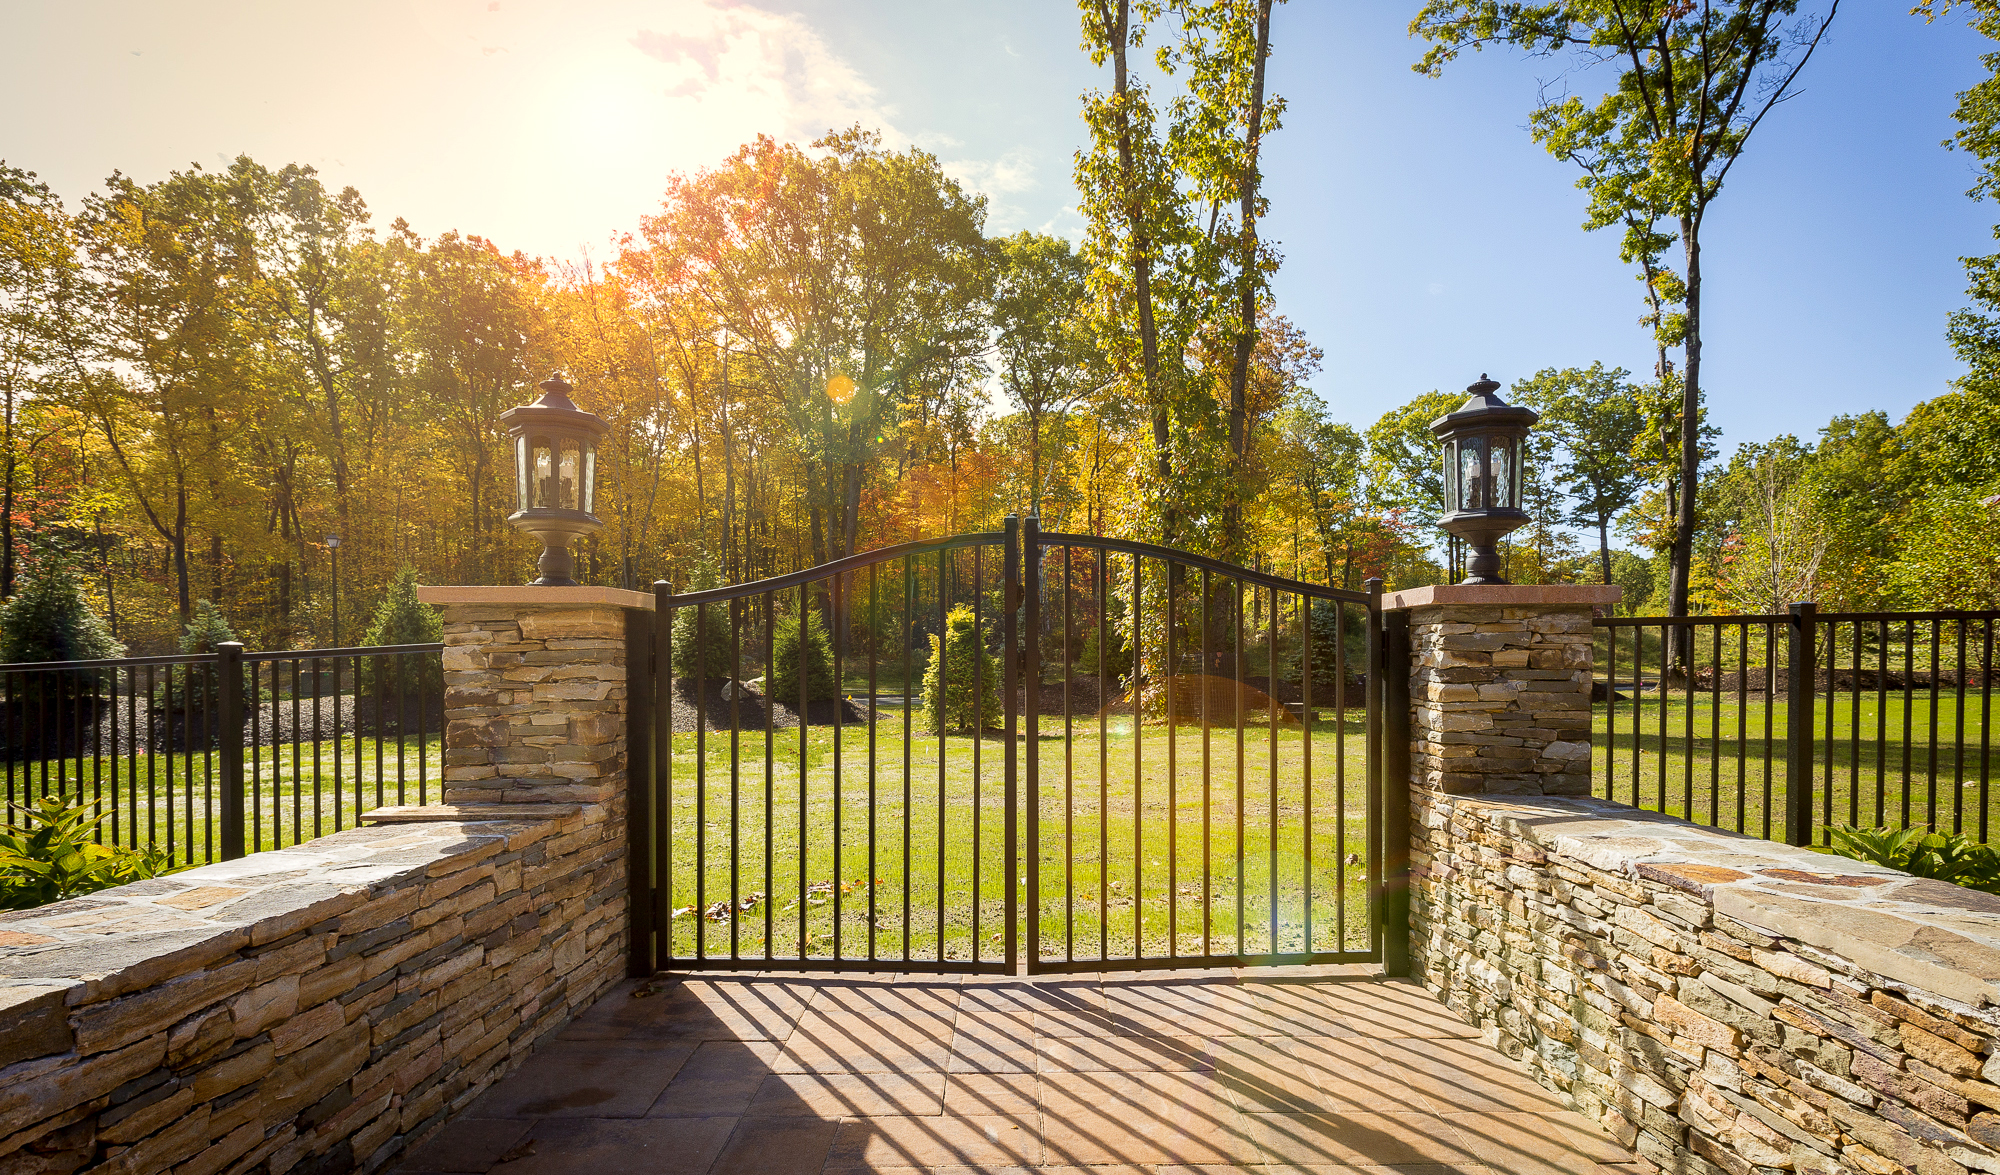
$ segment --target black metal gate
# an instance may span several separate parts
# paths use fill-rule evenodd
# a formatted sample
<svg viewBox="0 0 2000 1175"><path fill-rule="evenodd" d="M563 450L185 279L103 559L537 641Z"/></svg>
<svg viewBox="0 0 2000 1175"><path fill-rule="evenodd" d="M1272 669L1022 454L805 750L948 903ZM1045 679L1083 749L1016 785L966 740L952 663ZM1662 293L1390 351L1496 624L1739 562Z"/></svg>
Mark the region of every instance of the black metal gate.
<svg viewBox="0 0 2000 1175"><path fill-rule="evenodd" d="M1144 543L1055 533L1009 518L1005 529L890 547L767 580L676 595L660 583L651 627L632 648L633 973L678 969L874 970L1009 973L1374 961L1384 958L1382 746L1380 589L1343 592Z"/></svg>

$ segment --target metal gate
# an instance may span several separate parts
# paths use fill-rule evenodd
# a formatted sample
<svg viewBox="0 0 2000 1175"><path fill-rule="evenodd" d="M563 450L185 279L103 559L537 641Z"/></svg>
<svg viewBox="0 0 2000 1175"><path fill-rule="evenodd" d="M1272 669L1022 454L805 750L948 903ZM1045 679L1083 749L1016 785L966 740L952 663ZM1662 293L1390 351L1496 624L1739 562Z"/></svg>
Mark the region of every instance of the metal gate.
<svg viewBox="0 0 2000 1175"><path fill-rule="evenodd" d="M1385 852L1381 740L1383 635L1379 583L1366 594L1309 584L1149 544L1039 531L1037 520L1008 518L1005 529L889 547L761 581L676 595L656 584L656 611L631 650L633 971L735 969L1028 973L1383 960Z"/></svg>

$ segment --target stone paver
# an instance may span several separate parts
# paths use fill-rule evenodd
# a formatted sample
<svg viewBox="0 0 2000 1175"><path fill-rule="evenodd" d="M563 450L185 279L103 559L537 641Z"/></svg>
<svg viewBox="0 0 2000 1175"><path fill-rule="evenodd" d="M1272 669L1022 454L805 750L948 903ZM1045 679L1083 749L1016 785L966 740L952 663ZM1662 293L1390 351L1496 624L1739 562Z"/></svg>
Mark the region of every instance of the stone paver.
<svg viewBox="0 0 2000 1175"><path fill-rule="evenodd" d="M881 976L676 976L621 984L402 1164L400 1175L616 1175L627 1172L961 1175L1306 1175L1637 1175L1636 1160L1586 1119L1564 1110L1419 986L1326 971L1153 973L1030 979Z"/></svg>

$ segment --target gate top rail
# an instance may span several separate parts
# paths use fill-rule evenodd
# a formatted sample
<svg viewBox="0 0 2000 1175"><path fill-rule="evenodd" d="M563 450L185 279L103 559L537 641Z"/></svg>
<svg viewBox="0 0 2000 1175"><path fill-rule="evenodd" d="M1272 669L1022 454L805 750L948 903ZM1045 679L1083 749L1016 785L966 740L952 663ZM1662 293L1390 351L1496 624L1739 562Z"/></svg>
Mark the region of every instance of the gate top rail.
<svg viewBox="0 0 2000 1175"><path fill-rule="evenodd" d="M130 668L135 667L211 664L220 662L221 654L212 653L162 655L127 658L61 661L0 663L0 674L41 671ZM341 657L440 652L444 647L441 641L399 645L281 650L245 651L240 655L243 662L258 662L331 659Z"/></svg>
<svg viewBox="0 0 2000 1175"><path fill-rule="evenodd" d="M1977 621L2000 620L2000 610L1921 610L1917 611L1861 611L1845 612L1813 611L1810 618L1816 624L1866 622L1943 621L1964 620ZM1643 627L1745 624L1787 624L1795 618L1789 613L1745 614L1627 617L1595 617L1592 624L1597 627Z"/></svg>
<svg viewBox="0 0 2000 1175"><path fill-rule="evenodd" d="M1155 544L1099 536L1040 531L1035 541L1041 547L1060 546L1091 547L1149 557L1210 570L1234 578L1291 593L1363 604L1369 603L1372 597L1366 593L1294 580L1246 568L1221 560L1194 554Z"/></svg>
<svg viewBox="0 0 2000 1175"><path fill-rule="evenodd" d="M1007 537L1003 531L964 533L948 537L898 544L859 553L785 574L739 584L672 595L674 607L721 602L789 589L894 559L960 548L1004 545ZM655 593L664 587L666 581L654 581Z"/></svg>

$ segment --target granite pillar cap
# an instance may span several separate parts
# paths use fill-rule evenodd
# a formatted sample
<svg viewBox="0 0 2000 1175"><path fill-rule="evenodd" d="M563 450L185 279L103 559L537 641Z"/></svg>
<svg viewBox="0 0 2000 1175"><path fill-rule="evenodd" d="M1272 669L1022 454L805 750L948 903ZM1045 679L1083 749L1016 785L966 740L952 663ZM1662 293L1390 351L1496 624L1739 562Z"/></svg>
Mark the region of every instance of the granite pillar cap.
<svg viewBox="0 0 2000 1175"><path fill-rule="evenodd" d="M1422 586L1384 594L1381 607L1386 611L1445 605L1470 606L1482 605L1512 607L1551 606L1578 607L1616 604L1621 598L1623 589L1616 585L1478 585L1460 584Z"/></svg>
<svg viewBox="0 0 2000 1175"><path fill-rule="evenodd" d="M596 586L559 587L519 585L473 586L420 586L416 592L421 602L433 605L535 606L546 607L609 606L651 611L655 608L652 593Z"/></svg>

